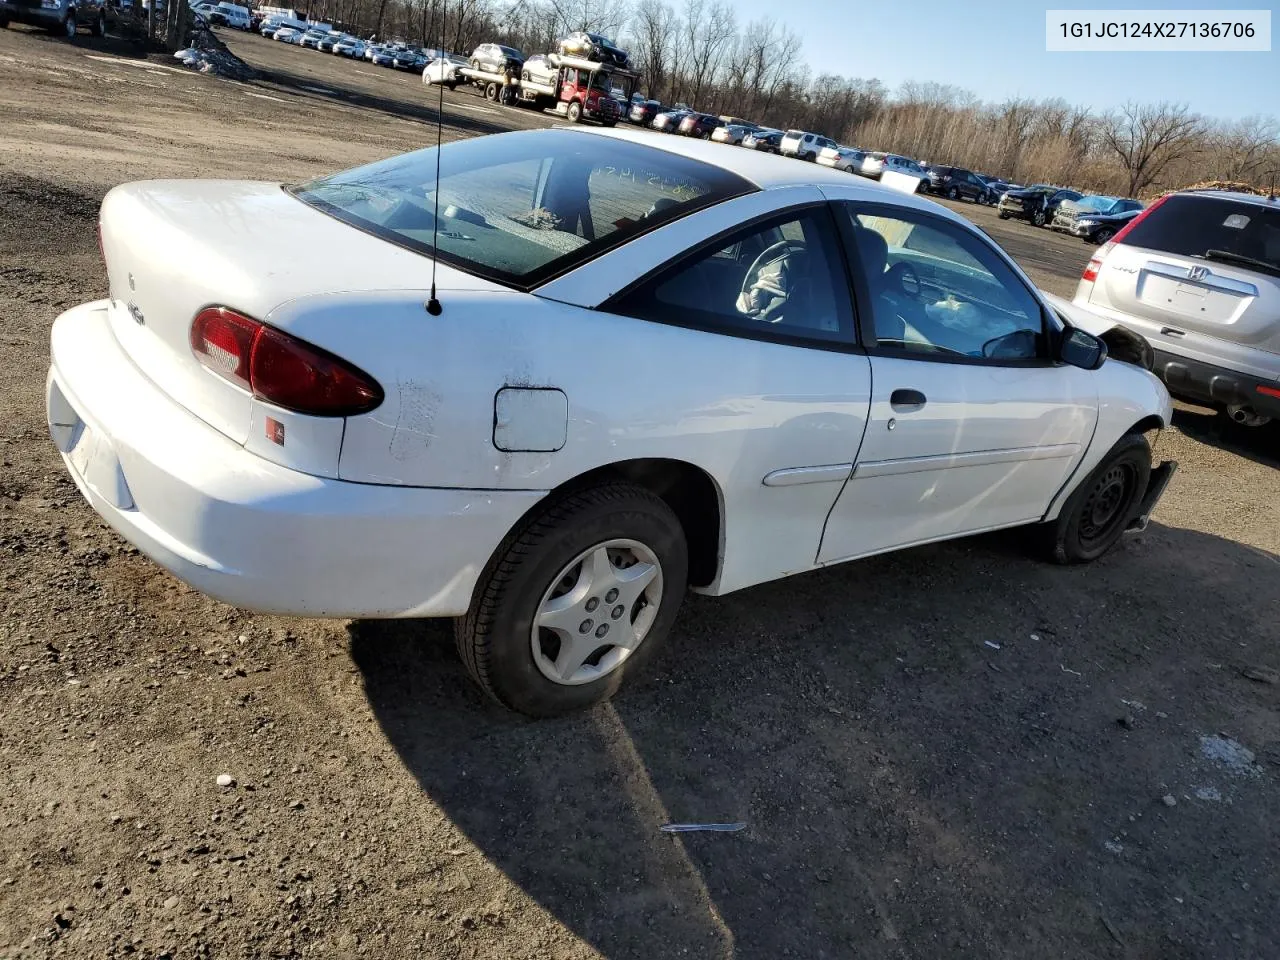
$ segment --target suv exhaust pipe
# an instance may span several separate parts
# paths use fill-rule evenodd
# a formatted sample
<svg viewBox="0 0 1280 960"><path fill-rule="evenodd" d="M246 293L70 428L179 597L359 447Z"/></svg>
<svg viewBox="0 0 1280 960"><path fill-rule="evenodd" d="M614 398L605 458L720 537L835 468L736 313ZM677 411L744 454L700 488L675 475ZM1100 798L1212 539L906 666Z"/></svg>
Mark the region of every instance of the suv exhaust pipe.
<svg viewBox="0 0 1280 960"><path fill-rule="evenodd" d="M1228 406L1227 413L1234 422L1249 427L1260 427L1270 422L1271 416L1259 414L1249 405L1238 404Z"/></svg>

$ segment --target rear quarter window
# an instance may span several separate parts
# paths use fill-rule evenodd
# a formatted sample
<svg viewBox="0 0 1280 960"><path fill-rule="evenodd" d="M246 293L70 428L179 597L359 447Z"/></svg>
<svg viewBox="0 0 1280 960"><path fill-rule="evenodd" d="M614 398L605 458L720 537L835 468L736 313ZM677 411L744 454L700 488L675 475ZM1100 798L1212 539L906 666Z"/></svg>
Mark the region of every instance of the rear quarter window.
<svg viewBox="0 0 1280 960"><path fill-rule="evenodd" d="M1233 264L1247 269L1251 266L1280 277L1280 209L1259 204L1206 196L1174 195L1153 209L1134 225L1123 241L1130 245L1186 257L1215 259L1214 251L1254 260L1255 264Z"/></svg>
<svg viewBox="0 0 1280 960"><path fill-rule="evenodd" d="M352 226L426 255L436 252L444 263L526 290L586 262L641 233L725 199L754 191L755 185L721 168L643 145L567 131L542 130L454 141L441 149L439 181L439 231L435 231L436 187L435 149L395 157L287 189L300 200Z"/></svg>

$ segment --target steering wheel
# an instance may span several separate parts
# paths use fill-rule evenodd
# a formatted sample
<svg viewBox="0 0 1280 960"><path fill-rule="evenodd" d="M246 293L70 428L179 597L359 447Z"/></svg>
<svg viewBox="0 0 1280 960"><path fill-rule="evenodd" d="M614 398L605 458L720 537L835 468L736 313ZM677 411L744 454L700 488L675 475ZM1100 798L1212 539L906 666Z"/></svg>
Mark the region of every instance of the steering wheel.
<svg viewBox="0 0 1280 960"><path fill-rule="evenodd" d="M772 285L761 285L761 274L766 267L786 256L806 253L807 247L803 242L783 239L769 246L755 259L745 275L737 302L738 309L752 318L766 322L776 323L781 317L771 318L767 315L775 305L776 300L785 301L791 291Z"/></svg>
<svg viewBox="0 0 1280 960"><path fill-rule="evenodd" d="M885 286L890 294L900 293L913 300L920 300L923 289L921 281L917 272L913 265L904 261L899 261L888 270L885 276Z"/></svg>

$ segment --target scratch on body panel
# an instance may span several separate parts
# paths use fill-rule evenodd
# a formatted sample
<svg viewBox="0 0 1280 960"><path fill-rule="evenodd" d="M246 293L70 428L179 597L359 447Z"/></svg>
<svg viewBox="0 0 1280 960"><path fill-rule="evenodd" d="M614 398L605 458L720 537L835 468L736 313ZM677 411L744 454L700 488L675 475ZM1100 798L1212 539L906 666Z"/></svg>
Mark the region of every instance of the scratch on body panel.
<svg viewBox="0 0 1280 960"><path fill-rule="evenodd" d="M392 458L400 462L408 461L425 453L436 436L432 431L433 423L442 401L441 395L429 385L407 380L399 384L400 401L389 447Z"/></svg>

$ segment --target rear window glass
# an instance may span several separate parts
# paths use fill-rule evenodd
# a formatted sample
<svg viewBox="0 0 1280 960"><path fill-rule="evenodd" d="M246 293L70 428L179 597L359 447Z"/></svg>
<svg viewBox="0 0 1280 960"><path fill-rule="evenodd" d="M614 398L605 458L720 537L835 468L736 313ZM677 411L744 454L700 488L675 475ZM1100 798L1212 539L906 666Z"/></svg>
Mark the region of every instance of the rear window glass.
<svg viewBox="0 0 1280 960"><path fill-rule="evenodd" d="M1222 198L1191 195L1173 195L1146 215L1126 234L1125 243L1177 255L1227 263L1280 276L1280 208Z"/></svg>
<svg viewBox="0 0 1280 960"><path fill-rule="evenodd" d="M520 288L532 287L585 262L643 232L713 204L757 189L749 181L718 167L643 145L585 133L541 130L472 138L443 145L439 154L439 225L432 214L436 204L436 149L430 148L391 158L286 189L297 198L345 222L401 246L430 255L436 226L439 259L463 270Z"/></svg>

